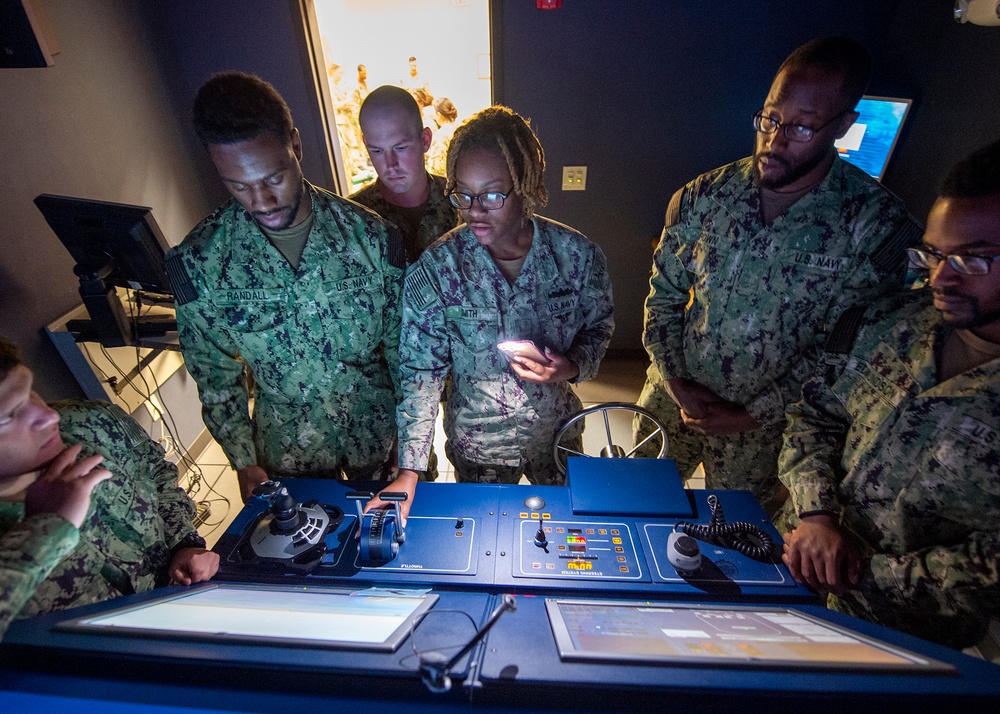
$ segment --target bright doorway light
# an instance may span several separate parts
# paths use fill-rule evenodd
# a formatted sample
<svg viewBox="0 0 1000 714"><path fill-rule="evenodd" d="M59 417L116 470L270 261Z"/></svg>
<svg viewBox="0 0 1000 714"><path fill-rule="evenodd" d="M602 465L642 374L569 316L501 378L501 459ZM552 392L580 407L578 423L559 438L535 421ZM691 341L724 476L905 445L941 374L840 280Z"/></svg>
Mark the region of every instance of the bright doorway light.
<svg viewBox="0 0 1000 714"><path fill-rule="evenodd" d="M369 91L384 84L407 87L423 105L424 122L435 135L428 156L428 170L444 176L447 145L455 128L469 116L492 103L491 57L488 0L312 0L314 19L321 40L323 57L316 57L317 67L326 67L327 86L323 92L331 119L330 133L338 147L334 147L341 190L346 197L377 178L364 146L357 117L360 104Z"/></svg>

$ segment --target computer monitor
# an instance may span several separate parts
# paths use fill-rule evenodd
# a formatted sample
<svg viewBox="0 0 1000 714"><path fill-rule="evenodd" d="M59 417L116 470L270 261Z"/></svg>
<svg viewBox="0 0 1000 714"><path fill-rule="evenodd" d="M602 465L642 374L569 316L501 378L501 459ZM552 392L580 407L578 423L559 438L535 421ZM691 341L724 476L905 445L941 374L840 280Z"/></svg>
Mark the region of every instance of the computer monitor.
<svg viewBox="0 0 1000 714"><path fill-rule="evenodd" d="M169 246L152 216L151 208L109 202L43 194L35 198L35 203L57 236L78 264L74 270L80 280L80 291L91 319L88 326L77 322L76 326L81 332L79 339L95 339L108 346L137 345L140 334L161 334L176 327L170 320L142 318L127 314L115 287L120 287L172 296L172 291L165 267L164 255Z"/></svg>
<svg viewBox="0 0 1000 714"><path fill-rule="evenodd" d="M881 180L885 172L889 159L900 135L903 124L911 104L909 99L874 96L864 96L856 107L859 117L844 136L835 142L839 155L844 159L860 168L877 180Z"/></svg>

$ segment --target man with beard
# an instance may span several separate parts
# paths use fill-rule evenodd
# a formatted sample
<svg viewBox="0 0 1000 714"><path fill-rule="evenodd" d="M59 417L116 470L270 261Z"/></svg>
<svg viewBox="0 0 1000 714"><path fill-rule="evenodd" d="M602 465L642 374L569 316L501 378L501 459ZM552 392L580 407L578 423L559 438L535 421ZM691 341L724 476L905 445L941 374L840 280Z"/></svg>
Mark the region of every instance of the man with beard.
<svg viewBox="0 0 1000 714"><path fill-rule="evenodd" d="M302 476L368 479L385 477L393 461L402 281L405 258L400 234L370 211L307 183L300 168L301 142L286 103L271 85L252 75L231 72L214 75L199 90L194 103L194 125L232 199L203 221L168 255L167 264L176 296L178 325L186 363L199 388L205 422L237 472L244 499L267 477ZM249 385L253 385L254 411L249 417Z"/></svg>
<svg viewBox="0 0 1000 714"><path fill-rule="evenodd" d="M670 453L685 479L703 462L709 488L750 488L770 515L777 511L787 496L776 475L786 405L798 399L801 385L815 365L814 351L844 308L900 288L905 274L905 248L916 243L919 231L898 199L863 172L838 158L834 145L859 115L853 110L868 84L871 64L867 51L852 39L832 37L814 40L794 51L779 68L762 109L752 116L757 140L753 156L702 175L673 195L667 211L666 226L655 254L642 340L652 360L639 403L659 416L668 427Z"/></svg>
<svg viewBox="0 0 1000 714"><path fill-rule="evenodd" d="M786 537L785 560L795 578L828 595L830 607L954 647L974 645L984 634L990 617L1000 616L1000 374L1000 144L996 142L958 164L947 177L929 215L922 247L910 250L915 263L930 271L929 287L847 310L832 332L816 373L803 386L802 401L790 407L779 473L790 492L789 508L801 521Z"/></svg>

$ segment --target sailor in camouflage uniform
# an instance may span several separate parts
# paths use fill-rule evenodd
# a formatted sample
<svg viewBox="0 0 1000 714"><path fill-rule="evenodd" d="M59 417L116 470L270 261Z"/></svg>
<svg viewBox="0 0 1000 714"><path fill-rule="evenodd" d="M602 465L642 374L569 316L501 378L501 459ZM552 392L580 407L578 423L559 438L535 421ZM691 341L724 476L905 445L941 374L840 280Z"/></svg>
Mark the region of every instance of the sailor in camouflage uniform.
<svg viewBox="0 0 1000 714"><path fill-rule="evenodd" d="M350 199L373 210L401 230L406 250L407 263L412 265L427 247L459 223L459 215L446 196L447 182L444 177L432 175L425 169L425 156L431 142L431 130L423 126L420 110L411 93L399 87L384 85L373 90L366 98L360 109L360 125L369 157L379 177L376 182L351 195Z"/></svg>
<svg viewBox="0 0 1000 714"><path fill-rule="evenodd" d="M1000 141L959 164L948 177L930 214L922 249L913 253L918 263L930 269L930 287L846 311L832 334L817 372L803 387L802 402L791 406L779 474L791 493L788 510L802 521L786 538L785 558L795 578L829 594L830 607L959 649L974 644L984 635L989 619L1000 614L1000 263Z"/></svg>
<svg viewBox="0 0 1000 714"><path fill-rule="evenodd" d="M244 499L265 478L288 476L381 478L389 471L395 434L394 414L398 387L398 343L404 257L399 234L370 211L304 182L300 168L301 144L284 101L270 85L251 75L228 73L214 76L202 87L195 101L195 126L233 198L196 227L166 259L176 295L178 323L187 366L199 387L205 422L238 472ZM254 412L250 417L247 371L253 380Z"/></svg>
<svg viewBox="0 0 1000 714"><path fill-rule="evenodd" d="M534 208L547 200L542 179L545 155L525 120L504 106L485 109L457 130L449 151L450 197L467 222L430 247L408 273L404 295L403 330L400 349L403 398L398 410L400 473L391 490L413 491L417 471L426 468L440 396L447 376L452 380L445 410L446 447L459 481L516 483L523 473L534 483L548 484L560 482L552 454L554 435L563 421L581 408L569 384L594 377L613 330L613 305L605 258L600 248L570 228L535 215ZM503 340L532 340L547 352L548 364L524 358L508 362L496 346Z"/></svg>
<svg viewBox="0 0 1000 714"><path fill-rule="evenodd" d="M101 601L174 582L189 584L211 578L218 569L219 557L208 550L192 524L195 506L179 485L176 467L164 459L164 450L118 407L102 402L61 402L48 407L31 389L31 372L18 363L13 347L0 339L0 630L0 637L13 619Z"/></svg>
<svg viewBox="0 0 1000 714"><path fill-rule="evenodd" d="M655 253L642 340L652 360L639 403L661 418L668 428L669 452L685 478L703 461L708 488L751 488L769 513L777 511L786 495L775 474L786 405L797 398L802 381L811 373L820 336L848 305L900 288L905 271L904 247L914 244L919 232L899 200L867 175L838 158L832 142L846 132L858 114L851 110L863 93L871 67L866 50L852 40L829 38L808 43L790 56L778 71L763 110L753 118L758 137L754 156L705 174L675 194L667 211L666 227Z"/></svg>
<svg viewBox="0 0 1000 714"><path fill-rule="evenodd" d="M427 199L418 206L420 210L419 219L415 222L410 219L417 211L391 203L386 197L387 192L381 179L350 196L350 199L372 210L398 228L402 234L408 263L412 265L427 247L458 224L458 211L449 203L446 193L447 180L443 177L425 173L428 180L429 193Z"/></svg>

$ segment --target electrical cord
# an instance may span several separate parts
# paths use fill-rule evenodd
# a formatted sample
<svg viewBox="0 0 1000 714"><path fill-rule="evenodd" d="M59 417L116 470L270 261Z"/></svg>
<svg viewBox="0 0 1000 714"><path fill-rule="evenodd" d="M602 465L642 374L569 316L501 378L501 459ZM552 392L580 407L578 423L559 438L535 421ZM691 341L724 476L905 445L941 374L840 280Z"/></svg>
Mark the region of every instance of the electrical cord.
<svg viewBox="0 0 1000 714"><path fill-rule="evenodd" d="M231 508L230 500L216 488L221 473L213 481L208 482L200 465L190 456L177 436L178 427L171 411L166 406L162 409L152 400L153 390L140 370L139 375L145 387L145 392L135 385L135 380L130 380L103 344L98 344L105 359L118 373L119 377L108 375L94 359L87 344L80 343L89 361L100 374L105 383L115 386L120 379L154 410L178 458L178 463L185 467L188 481L185 491L192 499L196 498L204 485L212 496L197 503L211 510L212 505L220 503L225 504L224 514L218 520L210 521L206 518L203 524L211 529L205 533L211 533L224 522ZM130 318L136 323L136 316L130 301ZM151 371L152 378L158 392L161 388L155 376ZM137 365L141 359L140 347L136 347Z"/></svg>
<svg viewBox="0 0 1000 714"><path fill-rule="evenodd" d="M727 523L722 507L715 495L711 494L707 497L712 519L708 525L680 522L676 525L684 534L697 539L733 549L746 556L762 562L770 562L772 558L774 543L770 535L758 526L744 522Z"/></svg>

